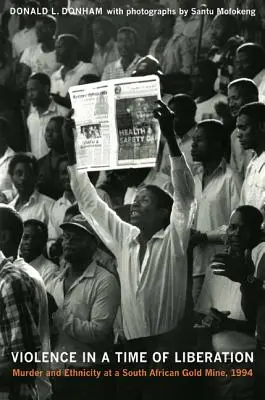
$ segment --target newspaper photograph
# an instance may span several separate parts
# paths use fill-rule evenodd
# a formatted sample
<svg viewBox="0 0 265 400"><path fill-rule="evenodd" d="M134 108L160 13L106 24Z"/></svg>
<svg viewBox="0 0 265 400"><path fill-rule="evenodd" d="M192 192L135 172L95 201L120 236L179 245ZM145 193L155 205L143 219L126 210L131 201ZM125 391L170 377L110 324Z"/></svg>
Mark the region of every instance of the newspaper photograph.
<svg viewBox="0 0 265 400"><path fill-rule="evenodd" d="M69 91L76 125L76 138L75 142L78 170L102 170L139 167L151 167L155 166L156 159L160 137L159 125L153 114L156 102L160 97L160 88L158 76L147 76L146 77L126 78L72 87Z"/></svg>

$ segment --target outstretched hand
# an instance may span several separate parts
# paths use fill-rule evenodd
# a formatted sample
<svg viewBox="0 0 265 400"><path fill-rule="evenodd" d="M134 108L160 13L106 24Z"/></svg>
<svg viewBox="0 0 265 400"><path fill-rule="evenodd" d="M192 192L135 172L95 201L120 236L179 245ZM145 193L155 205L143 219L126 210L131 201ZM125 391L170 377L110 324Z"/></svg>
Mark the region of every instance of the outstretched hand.
<svg viewBox="0 0 265 400"><path fill-rule="evenodd" d="M174 114L164 102L160 100L159 100L157 101L156 102L157 106L154 111L154 115L156 119L158 119L162 133L165 137L167 139L171 138L171 137L175 138L173 125L174 119Z"/></svg>
<svg viewBox="0 0 265 400"><path fill-rule="evenodd" d="M163 135L166 139L169 147L169 150L171 157L178 157L182 155L182 154L177 143L173 125L174 119L174 114L165 103L160 100L156 101L157 105L156 109L154 111L154 115L156 119L158 119L160 126L161 131Z"/></svg>

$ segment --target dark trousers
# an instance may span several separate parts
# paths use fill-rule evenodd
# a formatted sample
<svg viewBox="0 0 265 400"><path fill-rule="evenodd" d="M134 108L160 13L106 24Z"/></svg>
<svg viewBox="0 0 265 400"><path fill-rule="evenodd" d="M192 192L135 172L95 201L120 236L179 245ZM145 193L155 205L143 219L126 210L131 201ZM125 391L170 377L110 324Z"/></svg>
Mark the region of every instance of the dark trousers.
<svg viewBox="0 0 265 400"><path fill-rule="evenodd" d="M151 369L158 370L166 370L175 371L183 369L185 367L182 363L180 368L174 361L175 350L181 352L187 350L191 350L192 340L188 330L182 327L171 332L161 335L131 340L117 347L114 351L129 352L147 352L147 363L123 363L117 364L115 369L119 371L119 376L117 379L117 400L162 400L167 399L190 400L195 398L193 388L194 379L181 376L167 377L160 376L150 377L150 373ZM153 357L154 352L169 352L170 356L164 363L157 363L153 361ZM131 373L138 374L145 370L146 376L140 376L126 377L122 374L124 370L131 371Z"/></svg>

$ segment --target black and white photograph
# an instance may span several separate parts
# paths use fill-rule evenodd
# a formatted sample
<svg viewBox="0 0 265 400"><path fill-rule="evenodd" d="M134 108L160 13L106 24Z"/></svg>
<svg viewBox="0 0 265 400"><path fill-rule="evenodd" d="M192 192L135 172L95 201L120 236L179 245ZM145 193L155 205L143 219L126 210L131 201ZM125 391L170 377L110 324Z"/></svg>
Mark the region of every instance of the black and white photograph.
<svg viewBox="0 0 265 400"><path fill-rule="evenodd" d="M0 0L0 400L265 400L265 0Z"/></svg>

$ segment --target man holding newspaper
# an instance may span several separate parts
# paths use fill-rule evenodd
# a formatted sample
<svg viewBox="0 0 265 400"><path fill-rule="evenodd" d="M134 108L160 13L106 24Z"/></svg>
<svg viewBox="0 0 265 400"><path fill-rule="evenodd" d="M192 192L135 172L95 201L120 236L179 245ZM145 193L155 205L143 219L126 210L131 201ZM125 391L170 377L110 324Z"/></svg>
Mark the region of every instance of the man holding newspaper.
<svg viewBox="0 0 265 400"><path fill-rule="evenodd" d="M80 210L109 249L117 257L118 269L121 285L121 307L124 333L127 341L123 350L130 351L145 350L149 352L163 349L168 350L173 344L176 350L182 350L181 345L180 334L186 303L187 275L187 259L186 255L191 227L195 210L194 189L194 182L189 168L177 144L173 128L173 114L163 102L157 100L157 107L154 111L154 115L158 119L162 133L167 141L169 147L171 159L171 170L174 193L173 199L167 193L155 186L147 186L139 191L131 207L130 224L123 222L107 204L101 200L86 173L77 170L74 137L70 120L65 124L64 135L65 146L68 156L72 189L78 202Z"/></svg>

